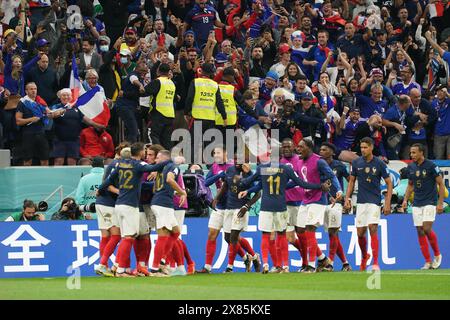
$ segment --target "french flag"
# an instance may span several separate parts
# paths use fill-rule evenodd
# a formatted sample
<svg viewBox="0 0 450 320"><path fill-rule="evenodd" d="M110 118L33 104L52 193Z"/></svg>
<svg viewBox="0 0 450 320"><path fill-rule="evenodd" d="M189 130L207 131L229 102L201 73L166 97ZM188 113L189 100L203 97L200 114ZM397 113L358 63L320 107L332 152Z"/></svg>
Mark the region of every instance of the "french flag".
<svg viewBox="0 0 450 320"><path fill-rule="evenodd" d="M99 86L97 86L92 89L81 95L76 102L75 106L88 118L99 124L107 126L110 118L110 110L106 102L104 95Z"/></svg>
<svg viewBox="0 0 450 320"><path fill-rule="evenodd" d="M47 7L51 6L51 1L49 0L33 0L31 1L27 1L29 2L29 6L30 8Z"/></svg>
<svg viewBox="0 0 450 320"><path fill-rule="evenodd" d="M439 1L432 4L429 4L429 12L430 18L438 17L442 17L444 13L444 12L448 7L448 3L445 7L442 1Z"/></svg>
<svg viewBox="0 0 450 320"><path fill-rule="evenodd" d="M74 105L80 95L82 95L86 92L81 84L78 74L78 67L77 67L75 55L73 55L72 60L72 68L70 76L70 88L72 92L72 98L71 105Z"/></svg>

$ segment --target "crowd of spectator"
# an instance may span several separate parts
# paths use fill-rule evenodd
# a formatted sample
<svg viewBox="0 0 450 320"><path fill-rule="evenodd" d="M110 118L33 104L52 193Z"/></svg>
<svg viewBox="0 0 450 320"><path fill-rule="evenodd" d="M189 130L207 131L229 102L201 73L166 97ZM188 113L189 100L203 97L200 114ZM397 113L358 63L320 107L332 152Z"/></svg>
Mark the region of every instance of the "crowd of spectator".
<svg viewBox="0 0 450 320"><path fill-rule="evenodd" d="M11 149L13 165L85 164L95 157L113 158L115 145L124 140L152 142L171 148L170 130L189 127L192 123L192 84L194 79L206 75L218 82L232 85L240 113L252 117L265 129L279 129L279 140L289 137L297 141L310 136L318 147L325 141L336 145L338 159L350 162L359 153L358 142L367 135L375 140L375 154L386 160L409 159L409 146L418 142L426 145L427 158L450 159L449 52L450 34L448 1L416 0L172 0L3 0L0 5L0 149ZM109 124L97 123L72 106L71 76L73 60L77 65L78 75L85 91L99 86L111 111ZM175 118L167 120L152 105L151 99L158 91L153 81L164 73L176 84ZM217 127L238 128L242 123L219 122Z"/></svg>

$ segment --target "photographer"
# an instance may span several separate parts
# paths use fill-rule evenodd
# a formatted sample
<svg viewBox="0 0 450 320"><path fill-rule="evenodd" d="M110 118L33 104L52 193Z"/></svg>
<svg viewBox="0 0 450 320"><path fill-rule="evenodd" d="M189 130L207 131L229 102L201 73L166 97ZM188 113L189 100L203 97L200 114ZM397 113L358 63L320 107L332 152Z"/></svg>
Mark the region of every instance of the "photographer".
<svg viewBox="0 0 450 320"><path fill-rule="evenodd" d="M85 218L78 205L76 204L75 199L68 197L63 200L60 208L58 212L54 213L51 218L51 220L85 220Z"/></svg>
<svg viewBox="0 0 450 320"><path fill-rule="evenodd" d="M44 215L40 213L36 213L37 209L37 207L32 200L24 200L22 212L14 214L5 219L5 222L28 221L44 221L45 219Z"/></svg>
<svg viewBox="0 0 450 320"><path fill-rule="evenodd" d="M94 157L92 161L92 168L89 174L85 175L81 178L77 187L75 199L78 204L83 205L87 207L96 201L96 192L98 189L99 185L101 185L104 173L104 159L101 157ZM87 219L91 219L91 215L86 213L85 218ZM90 210L83 210L86 211L92 211Z"/></svg>

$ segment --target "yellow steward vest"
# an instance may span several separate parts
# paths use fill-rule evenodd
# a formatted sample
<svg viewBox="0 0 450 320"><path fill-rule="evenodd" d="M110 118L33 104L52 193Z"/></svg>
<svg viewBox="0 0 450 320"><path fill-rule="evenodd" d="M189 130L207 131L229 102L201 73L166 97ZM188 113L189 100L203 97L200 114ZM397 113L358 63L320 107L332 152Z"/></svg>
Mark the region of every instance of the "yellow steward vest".
<svg viewBox="0 0 450 320"><path fill-rule="evenodd" d="M195 94L192 106L192 116L194 119L207 120L215 120L216 116L216 95L218 88L218 84L213 80L205 78L194 78Z"/></svg>
<svg viewBox="0 0 450 320"><path fill-rule="evenodd" d="M235 125L237 120L237 109L236 104L234 98L234 86L227 84L219 84L220 92L225 108L227 116L227 125ZM221 114L217 112L216 115L216 125L223 125L224 123Z"/></svg>
<svg viewBox="0 0 450 320"><path fill-rule="evenodd" d="M166 77L158 77L161 84L160 90L156 96L155 106L157 111L161 113L164 116L170 118L174 118L175 116L174 106L175 86L172 80L171 80Z"/></svg>

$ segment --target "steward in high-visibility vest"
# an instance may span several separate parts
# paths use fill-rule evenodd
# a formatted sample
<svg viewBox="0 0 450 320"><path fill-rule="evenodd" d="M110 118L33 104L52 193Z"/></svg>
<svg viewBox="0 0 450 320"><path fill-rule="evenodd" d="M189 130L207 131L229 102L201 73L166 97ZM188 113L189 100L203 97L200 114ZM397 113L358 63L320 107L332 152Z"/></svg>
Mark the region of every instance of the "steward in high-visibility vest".
<svg viewBox="0 0 450 320"><path fill-rule="evenodd" d="M214 75L214 66L208 63L202 65L202 77L193 80L190 86L186 100L185 115L191 115L196 120L203 120L215 122L217 113L220 114L223 120L227 119L224 105L220 94L219 85L212 79Z"/></svg>
<svg viewBox="0 0 450 320"><path fill-rule="evenodd" d="M207 130L215 128L216 114L220 114L225 126L227 125L227 116L218 85L213 79L215 74L215 66L209 63L204 63L201 68L201 77L193 80L189 87L184 110L185 117L191 136L191 159L186 159L188 163L197 163L203 161L203 151L208 143L202 138ZM200 132L194 128L200 128L202 136L198 136Z"/></svg>
<svg viewBox="0 0 450 320"><path fill-rule="evenodd" d="M150 96L150 113L151 125L150 138L152 144L159 144L170 150L172 144L171 142L172 126L175 115L175 103L177 98L176 91L176 87L173 81L169 78L170 68L169 64L162 63L158 69L158 77L149 84L147 85L145 94Z"/></svg>
<svg viewBox="0 0 450 320"><path fill-rule="evenodd" d="M234 98L234 93L235 87L227 82L223 81L219 83L220 92L225 108L227 115L227 126L234 126L237 121L237 105ZM224 122L220 114L216 114L216 125L224 125Z"/></svg>
<svg viewBox="0 0 450 320"><path fill-rule="evenodd" d="M235 127L237 120L237 113L239 105L243 104L243 97L233 84L235 81L235 72L233 67L228 67L223 70L222 76L222 80L219 85L220 90L222 99L224 103L227 116L227 127L230 128ZM216 126L224 126L222 119L218 115L216 118Z"/></svg>

